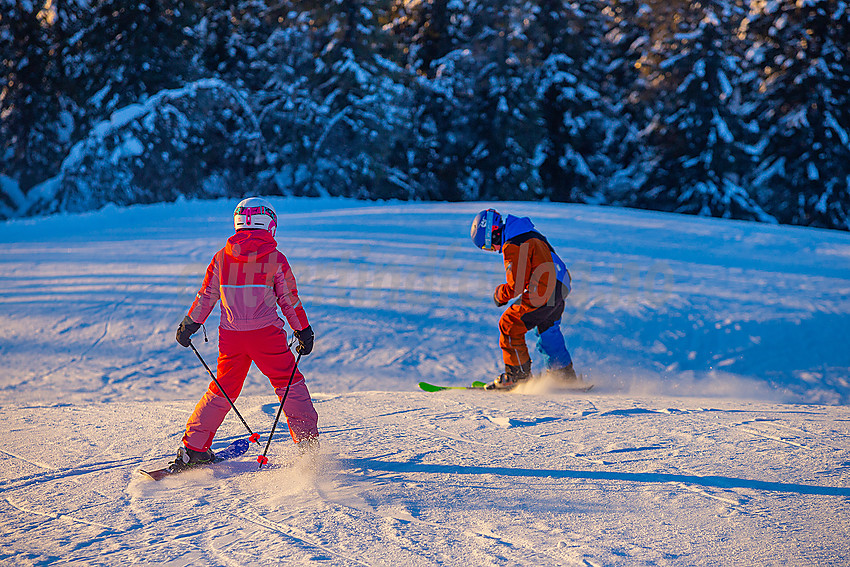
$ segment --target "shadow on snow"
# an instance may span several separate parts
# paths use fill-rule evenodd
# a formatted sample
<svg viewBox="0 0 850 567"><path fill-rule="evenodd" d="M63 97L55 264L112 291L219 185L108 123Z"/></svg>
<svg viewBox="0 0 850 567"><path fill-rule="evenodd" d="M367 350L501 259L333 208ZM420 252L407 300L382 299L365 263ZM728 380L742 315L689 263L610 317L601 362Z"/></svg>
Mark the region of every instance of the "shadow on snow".
<svg viewBox="0 0 850 567"><path fill-rule="evenodd" d="M850 487L835 487L762 481L721 476L703 476L662 473L638 473L518 468L429 464L381 461L372 459L340 459L343 466L386 472L410 473L482 475L488 474L515 477L538 478L556 478L617 481L644 483L667 483L678 482L705 487L729 489L740 488L772 492L781 492L805 495L836 496L850 497Z"/></svg>

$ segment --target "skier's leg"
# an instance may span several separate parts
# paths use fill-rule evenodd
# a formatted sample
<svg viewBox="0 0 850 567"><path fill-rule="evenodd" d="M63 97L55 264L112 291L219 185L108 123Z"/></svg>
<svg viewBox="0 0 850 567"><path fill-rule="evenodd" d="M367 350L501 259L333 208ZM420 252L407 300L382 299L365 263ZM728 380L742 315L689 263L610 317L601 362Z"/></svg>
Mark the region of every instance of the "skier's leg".
<svg viewBox="0 0 850 567"><path fill-rule="evenodd" d="M230 403L221 394L215 383L211 382L205 394L201 397L187 423L183 443L187 448L197 451L205 451L210 448L214 435L230 409ZM237 332L222 330L220 334L220 350L216 378L233 401L238 397L251 363L251 359L239 349Z"/></svg>
<svg viewBox="0 0 850 567"><path fill-rule="evenodd" d="M522 319L527 328L536 330L538 337L536 347L542 355L544 366L547 370L558 371L572 368L572 360L567 348L560 327L561 318L565 308L565 298L569 291L564 287L559 287L548 303L522 315ZM567 371L564 376L568 378L571 371Z"/></svg>
<svg viewBox="0 0 850 567"><path fill-rule="evenodd" d="M291 376L292 380L283 408L292 438L296 443L304 439L318 437L318 415L314 407L302 373L298 370L293 374L295 359L288 347L285 331L273 326L255 331L257 339L252 342L252 356L259 369L266 375L274 388L279 400L283 398Z"/></svg>
<svg viewBox="0 0 850 567"><path fill-rule="evenodd" d="M209 449L215 434L229 410L230 406L226 399L207 390L197 404L186 425L186 431L183 437L183 443L186 447L195 451L203 452Z"/></svg>
<svg viewBox="0 0 850 567"><path fill-rule="evenodd" d="M298 382L291 385L284 406L283 411L286 417L292 439L296 444L305 439L313 439L318 438L318 415L312 403L311 397L304 380ZM284 395L285 387L276 389L279 399Z"/></svg>
<svg viewBox="0 0 850 567"><path fill-rule="evenodd" d="M487 385L486 389L511 389L518 383L531 377L531 360L525 340L525 335L529 329L522 323L521 315L526 308L519 303L515 303L506 309L499 320L500 342L505 368L504 373L497 377L492 384Z"/></svg>
<svg viewBox="0 0 850 567"><path fill-rule="evenodd" d="M552 370L562 369L572 365L572 360L569 352L566 347L565 340L561 331L560 325L560 321L556 321L553 325L541 332L538 328L537 350L541 353L546 368Z"/></svg>
<svg viewBox="0 0 850 567"><path fill-rule="evenodd" d="M530 365L530 357L524 335L529 331L522 319L522 315L527 309L520 304L514 304L506 309L499 320L500 340L500 346L502 350L503 360L506 366L523 367Z"/></svg>

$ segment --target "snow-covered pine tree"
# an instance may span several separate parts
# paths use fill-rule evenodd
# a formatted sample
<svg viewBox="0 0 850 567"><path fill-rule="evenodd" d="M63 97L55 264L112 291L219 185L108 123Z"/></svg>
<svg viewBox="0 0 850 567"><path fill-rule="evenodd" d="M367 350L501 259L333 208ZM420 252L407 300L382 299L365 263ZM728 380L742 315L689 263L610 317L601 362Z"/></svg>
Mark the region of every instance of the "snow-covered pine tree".
<svg viewBox="0 0 850 567"><path fill-rule="evenodd" d="M72 85L67 80L63 59L67 50L67 42L76 24L75 4L67 0L53 2L46 8L44 3L0 0L0 172L12 179L25 191L56 173L64 155L71 146L75 125L75 106L69 95Z"/></svg>
<svg viewBox="0 0 850 567"><path fill-rule="evenodd" d="M678 2L672 29L661 28L656 31L653 43L639 62L647 76L648 90L646 95L655 99L655 118L644 132L658 157L631 203L639 207L726 218L772 220L748 193L742 180L754 164L751 147L755 132L744 116L739 85L742 63L741 48L734 33L745 14L735 0L705 0L700 3Z"/></svg>
<svg viewBox="0 0 850 567"><path fill-rule="evenodd" d="M455 98L453 133L461 142L458 146L458 186L463 199L526 199L540 197L541 188L534 161L534 153L541 136L541 125L536 113L533 76L529 69L529 44L525 28L525 16L519 8L519 0L496 3L478 0L467 2L466 9L469 20L468 42L463 49L454 51L441 61L450 77L450 88L438 86ZM438 84L447 82L440 78Z"/></svg>
<svg viewBox="0 0 850 567"><path fill-rule="evenodd" d="M624 107L627 110L636 106L639 99L637 95L632 95L636 88L644 83L644 75L640 73L639 61L643 55L642 47L651 44L652 22L652 8L642 0L604 0L602 11L607 29L605 37L607 44L608 63L606 69L607 83L619 90L620 100L627 100L630 104Z"/></svg>
<svg viewBox="0 0 850 567"><path fill-rule="evenodd" d="M433 80L421 79L413 86L410 162L411 177L415 179L422 192L423 198L453 201L463 201L465 193L461 183L463 163L463 156L467 154L471 146L468 138L458 126L466 120L457 110L459 106L455 91L455 77L448 73L442 73Z"/></svg>
<svg viewBox="0 0 850 567"><path fill-rule="evenodd" d="M400 151L400 142L409 137L410 99L404 69L386 57L393 49L392 39L382 25L390 20L391 0L343 0L327 3L304 0L291 0L288 17L302 24L309 41L309 51L313 59L306 86L314 103L312 107L301 109L308 112L309 137L302 142L309 145L305 193L341 195L364 198L414 197L417 192L402 169L391 166Z"/></svg>
<svg viewBox="0 0 850 567"><path fill-rule="evenodd" d="M76 36L72 54L67 63L67 72L76 85L77 104L87 109L87 125L98 122L108 117L110 113L131 103L142 101L162 90L180 87L190 78L190 65L194 41L189 33L198 17L194 0L151 0L132 2L121 0L96 0L90 5L86 25Z"/></svg>
<svg viewBox="0 0 850 567"><path fill-rule="evenodd" d="M181 195L206 198L243 195L249 189L256 190L258 185L252 169L254 157L260 152L257 119L242 93L219 79L204 79L176 89L165 89L141 103L130 105L113 113L110 118L94 125L87 136L73 147L64 161L56 178L33 189L31 213L76 212L96 209L108 203L123 205L169 201Z"/></svg>
<svg viewBox="0 0 850 567"><path fill-rule="evenodd" d="M392 7L392 17L390 26L396 39L397 49L406 67L425 77L433 80L438 68L437 62L455 49L461 42L462 33L459 28L460 13L464 8L463 4L455 0L394 0Z"/></svg>
<svg viewBox="0 0 850 567"><path fill-rule="evenodd" d="M607 180L604 190L604 201L613 205L629 205L633 200L638 188L642 186L654 156L641 132L653 120L652 100L642 96L647 90L646 77L640 70L640 62L645 52L652 43L652 34L654 29L652 8L643 0L606 0L603 15L607 26L606 39L607 65L605 69L605 97L610 103L609 114L619 117L606 134L614 139L607 145L607 151L613 170Z"/></svg>
<svg viewBox="0 0 850 567"><path fill-rule="evenodd" d="M600 201L599 187L611 168L605 155L606 146L619 129L605 112L612 106L604 99L606 55L601 3L591 0L566 3L559 0L532 0L520 8L528 17L528 35L533 69L537 110L544 125L543 137L537 148L535 158L544 194L556 201L579 202Z"/></svg>
<svg viewBox="0 0 850 567"><path fill-rule="evenodd" d="M850 4L845 0L752 0L748 17L742 30L753 44L749 54L754 65L761 69L762 102L759 107L758 118L764 133L764 150L752 183L763 205L783 223L787 223L850 230L850 51Z"/></svg>
<svg viewBox="0 0 850 567"><path fill-rule="evenodd" d="M216 76L239 88L259 89L268 79L267 73L268 69L260 50L273 31L281 27L277 19L279 10L272 14L264 0L197 0L199 18L192 33L194 45L192 51L196 54L197 78Z"/></svg>
<svg viewBox="0 0 850 567"><path fill-rule="evenodd" d="M393 16L391 25L398 48L396 52L411 77L411 137L407 139L410 177L420 189L420 194L425 198L459 201L465 198L467 187L463 187L462 175L464 158L474 146L467 128L468 118L460 108L460 103L468 96L468 84L459 70L469 58L467 33L471 23L464 3L456 0L396 0L393 5Z"/></svg>
<svg viewBox="0 0 850 567"><path fill-rule="evenodd" d="M249 87L252 106L256 111L263 142L265 171L259 173L261 178L270 180L266 186L269 191L285 194L315 194L312 188L316 183L313 146L317 136L316 119L321 115L319 102L312 92L310 77L315 67L314 40L315 29L311 25L311 14L308 4L300 1L292 2L284 0L262 11L260 19L243 19L250 29L242 30L240 25L231 32L233 38L230 42L242 45L236 52L250 53ZM231 82L240 80L227 68L222 70ZM247 0L254 6L263 0ZM249 12L254 15L259 14L253 7ZM241 78L247 74L238 73Z"/></svg>
<svg viewBox="0 0 850 567"><path fill-rule="evenodd" d="M32 211L82 210L108 203L125 204L173 200L180 195L210 197L241 194L247 187L256 187L255 173L263 157L257 120L244 93L224 82L207 79L191 82L189 77L208 74L192 62L198 49L194 36L198 20L198 4L191 0L168 2L153 1L134 3L103 0L94 3L83 13L86 19L75 36L65 68L79 106L88 112L81 120L81 138L64 160L57 180L40 190Z"/></svg>

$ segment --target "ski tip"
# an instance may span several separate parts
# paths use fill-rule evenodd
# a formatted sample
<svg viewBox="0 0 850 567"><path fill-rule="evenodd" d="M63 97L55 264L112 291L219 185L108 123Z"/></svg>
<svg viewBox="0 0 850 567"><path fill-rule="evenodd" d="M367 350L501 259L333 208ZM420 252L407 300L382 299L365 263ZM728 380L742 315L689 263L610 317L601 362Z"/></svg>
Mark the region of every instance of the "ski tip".
<svg viewBox="0 0 850 567"><path fill-rule="evenodd" d="M418 384L421 389L428 392L435 392L443 390L444 388L439 386L433 385L426 382L419 382Z"/></svg>
<svg viewBox="0 0 850 567"><path fill-rule="evenodd" d="M565 392L581 392L579 393L589 392L595 385L582 382L579 382L574 384L570 384L560 387L559 389Z"/></svg>
<svg viewBox="0 0 850 567"><path fill-rule="evenodd" d="M242 451L247 451L250 444L248 440L244 439L239 439L234 441L232 445L235 450Z"/></svg>
<svg viewBox="0 0 850 567"><path fill-rule="evenodd" d="M154 481L158 481L169 475L171 473L166 469L162 469L151 471L146 471L142 469L137 469L140 474L149 479Z"/></svg>

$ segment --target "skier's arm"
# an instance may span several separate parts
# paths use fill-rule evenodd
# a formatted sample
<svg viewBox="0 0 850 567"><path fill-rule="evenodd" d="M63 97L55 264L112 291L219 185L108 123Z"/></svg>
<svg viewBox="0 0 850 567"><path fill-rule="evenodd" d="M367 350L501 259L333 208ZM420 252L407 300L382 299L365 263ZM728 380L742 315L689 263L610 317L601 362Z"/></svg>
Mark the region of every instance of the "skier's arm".
<svg viewBox="0 0 850 567"><path fill-rule="evenodd" d="M191 307L188 312L188 316L196 323L203 323L209 315L220 297L220 277L218 265L218 254L213 258L208 267L201 287Z"/></svg>
<svg viewBox="0 0 850 567"><path fill-rule="evenodd" d="M526 257L524 262L521 261L521 247L511 243L506 243L503 247L503 251L506 275L506 283L497 286L494 296L494 301L498 304L504 305L514 298L522 294L526 287L527 282L525 280L526 274L518 271L527 272L528 259Z"/></svg>
<svg viewBox="0 0 850 567"><path fill-rule="evenodd" d="M274 287L278 305L290 326L295 331L300 331L305 329L310 325L302 303L298 295L296 280L289 264L283 254L279 254L278 263L278 268L275 274Z"/></svg>

